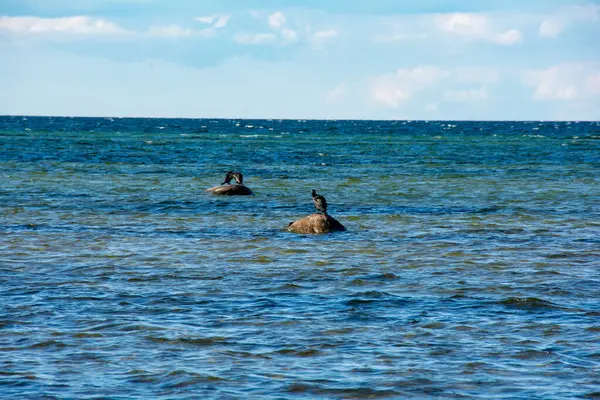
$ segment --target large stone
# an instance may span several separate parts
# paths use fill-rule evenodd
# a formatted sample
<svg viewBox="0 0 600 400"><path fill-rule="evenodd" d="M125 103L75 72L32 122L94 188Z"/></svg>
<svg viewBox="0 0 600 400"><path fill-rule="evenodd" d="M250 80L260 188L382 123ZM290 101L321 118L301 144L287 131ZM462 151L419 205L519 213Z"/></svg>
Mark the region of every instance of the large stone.
<svg viewBox="0 0 600 400"><path fill-rule="evenodd" d="M287 230L291 232L305 234L317 234L341 231L346 231L346 228L338 221L334 218L328 215L318 214L315 213L303 218L289 224Z"/></svg>
<svg viewBox="0 0 600 400"><path fill-rule="evenodd" d="M238 184L231 185L221 185L210 188L205 191L217 195L252 195L252 192L247 186Z"/></svg>

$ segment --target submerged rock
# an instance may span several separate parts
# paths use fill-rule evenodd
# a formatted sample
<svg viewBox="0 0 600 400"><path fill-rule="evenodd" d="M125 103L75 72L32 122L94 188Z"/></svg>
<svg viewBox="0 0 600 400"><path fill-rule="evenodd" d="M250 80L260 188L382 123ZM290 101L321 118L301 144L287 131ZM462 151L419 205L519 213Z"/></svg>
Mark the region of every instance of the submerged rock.
<svg viewBox="0 0 600 400"><path fill-rule="evenodd" d="M232 185L221 185L206 189L206 191L216 195L253 195L252 191L246 186L242 184L234 184Z"/></svg>
<svg viewBox="0 0 600 400"><path fill-rule="evenodd" d="M294 233L309 234L316 234L340 231L346 231L346 228L338 221L334 218L328 215L318 214L315 213L303 218L289 224L287 230Z"/></svg>

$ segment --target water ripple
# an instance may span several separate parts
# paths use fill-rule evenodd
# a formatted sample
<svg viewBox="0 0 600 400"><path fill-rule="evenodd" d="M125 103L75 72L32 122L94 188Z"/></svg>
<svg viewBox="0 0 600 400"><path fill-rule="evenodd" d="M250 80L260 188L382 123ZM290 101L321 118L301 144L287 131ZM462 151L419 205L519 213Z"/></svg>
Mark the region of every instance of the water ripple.
<svg viewBox="0 0 600 400"><path fill-rule="evenodd" d="M598 122L286 121L0 117L0 394L7 399L38 398L306 398L598 398L600 288L600 230L600 147ZM285 231L287 223L314 211L309 192L313 188L326 195L332 212L349 230L339 235L295 235ZM242 170L255 195L250 198L222 198L204 193L233 168Z"/></svg>

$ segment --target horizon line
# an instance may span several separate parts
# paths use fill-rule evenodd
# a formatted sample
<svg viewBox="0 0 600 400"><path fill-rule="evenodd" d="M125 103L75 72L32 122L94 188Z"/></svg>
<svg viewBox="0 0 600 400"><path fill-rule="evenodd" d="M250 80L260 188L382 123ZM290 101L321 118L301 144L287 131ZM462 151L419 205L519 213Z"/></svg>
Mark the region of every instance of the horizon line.
<svg viewBox="0 0 600 400"><path fill-rule="evenodd" d="M116 119L178 119L201 120L237 120L260 121L270 120L287 121L381 121L392 122L396 121L409 122L577 122L600 122L600 120L575 119L571 120L565 119L548 120L540 119L533 119L529 120L523 119L462 119L390 119L362 118L294 118L288 117L284 118L272 117L265 117L261 118L255 117L183 117L149 116L106 116L67 115L9 114L0 114L0 118L13 117L55 118L76 118L89 119L96 118L107 119L111 118Z"/></svg>

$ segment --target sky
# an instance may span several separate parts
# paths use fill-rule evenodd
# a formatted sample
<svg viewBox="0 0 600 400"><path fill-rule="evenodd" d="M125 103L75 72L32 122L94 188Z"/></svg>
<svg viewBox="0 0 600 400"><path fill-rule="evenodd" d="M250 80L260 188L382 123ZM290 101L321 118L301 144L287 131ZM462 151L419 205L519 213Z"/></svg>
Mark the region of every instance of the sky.
<svg viewBox="0 0 600 400"><path fill-rule="evenodd" d="M474 120L600 120L600 0L287 0L0 0L0 115L36 115L144 117L343 119Z"/></svg>

